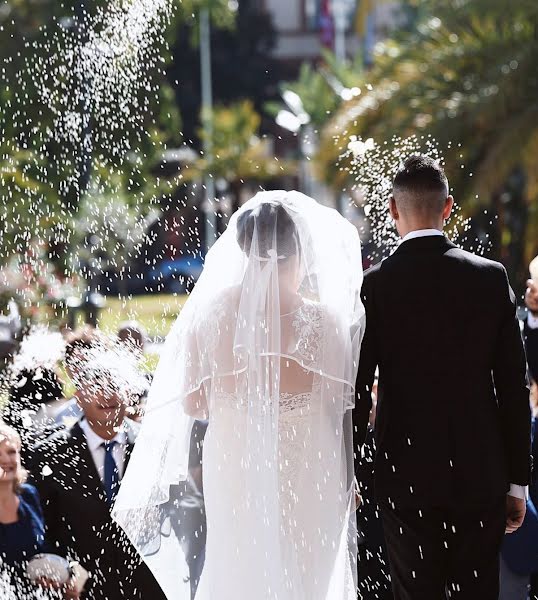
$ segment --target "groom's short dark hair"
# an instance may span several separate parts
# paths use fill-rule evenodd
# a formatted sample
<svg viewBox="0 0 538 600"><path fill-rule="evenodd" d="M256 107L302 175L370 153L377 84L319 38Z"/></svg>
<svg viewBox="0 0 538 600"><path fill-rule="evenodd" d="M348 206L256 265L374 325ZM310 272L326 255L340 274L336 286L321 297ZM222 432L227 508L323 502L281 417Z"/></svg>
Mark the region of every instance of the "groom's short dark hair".
<svg viewBox="0 0 538 600"><path fill-rule="evenodd" d="M449 193L448 180L443 168L438 161L425 155L411 155L399 167L394 178L393 187L393 194L397 203L401 208L421 213L442 211L446 199Z"/></svg>

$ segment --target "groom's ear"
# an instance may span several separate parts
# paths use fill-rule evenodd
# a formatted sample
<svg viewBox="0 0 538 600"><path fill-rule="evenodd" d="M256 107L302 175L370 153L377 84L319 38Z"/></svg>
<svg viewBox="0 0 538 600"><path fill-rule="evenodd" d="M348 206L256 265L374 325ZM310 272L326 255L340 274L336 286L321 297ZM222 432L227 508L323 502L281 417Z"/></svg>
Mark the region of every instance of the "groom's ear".
<svg viewBox="0 0 538 600"><path fill-rule="evenodd" d="M449 217L452 211L454 204L454 200L453 196L449 195L446 199L442 217L443 217L443 221L447 220Z"/></svg>
<svg viewBox="0 0 538 600"><path fill-rule="evenodd" d="M394 196L390 196L389 201L389 212L391 216L395 221L399 219L399 214Z"/></svg>

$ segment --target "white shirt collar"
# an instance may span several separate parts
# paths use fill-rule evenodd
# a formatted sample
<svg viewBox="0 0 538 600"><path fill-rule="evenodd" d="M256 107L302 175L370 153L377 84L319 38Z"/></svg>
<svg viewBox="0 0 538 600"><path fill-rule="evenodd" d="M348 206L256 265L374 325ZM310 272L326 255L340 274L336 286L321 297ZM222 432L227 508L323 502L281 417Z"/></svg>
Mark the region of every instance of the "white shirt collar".
<svg viewBox="0 0 538 600"><path fill-rule="evenodd" d="M84 433L89 447L92 452L101 447L102 443L107 441L99 436L90 426L86 419L84 417L79 423L80 426ZM110 441L114 441L121 445L126 445L127 439L125 431L121 428L116 434Z"/></svg>
<svg viewBox="0 0 538 600"><path fill-rule="evenodd" d="M444 233L442 231L435 229L422 229L418 230L412 231L405 235L401 241L404 242L413 239L422 237L435 236L444 236Z"/></svg>

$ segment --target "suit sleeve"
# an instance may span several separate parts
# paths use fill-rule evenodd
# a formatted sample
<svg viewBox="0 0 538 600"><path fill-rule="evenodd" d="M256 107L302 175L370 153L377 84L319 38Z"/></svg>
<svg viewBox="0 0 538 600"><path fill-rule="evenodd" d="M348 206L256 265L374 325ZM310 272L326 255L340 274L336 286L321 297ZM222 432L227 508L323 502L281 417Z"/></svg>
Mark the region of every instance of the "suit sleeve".
<svg viewBox="0 0 538 600"><path fill-rule="evenodd" d="M530 317L528 317L526 322L524 331L525 337L525 346L527 357L527 361L530 374L533 380L538 381L538 327L533 327L530 323Z"/></svg>
<svg viewBox="0 0 538 600"><path fill-rule="evenodd" d="M502 271L502 316L494 355L493 376L500 415L500 421L504 445L509 483L524 486L529 484L531 471L531 420L529 400L529 391L526 379L526 360L519 322L516 315L516 301L515 296L509 284L507 275L503 266Z"/></svg>
<svg viewBox="0 0 538 600"><path fill-rule="evenodd" d="M372 407L372 398L371 394L378 361L376 349L375 332L376 328L372 292L372 286L373 280L372 273L366 273L362 290L362 300L364 304L366 316L366 327L361 347L356 386L357 395L355 408L353 412L353 430L356 465L358 465L362 446L365 442L366 438L370 411Z"/></svg>

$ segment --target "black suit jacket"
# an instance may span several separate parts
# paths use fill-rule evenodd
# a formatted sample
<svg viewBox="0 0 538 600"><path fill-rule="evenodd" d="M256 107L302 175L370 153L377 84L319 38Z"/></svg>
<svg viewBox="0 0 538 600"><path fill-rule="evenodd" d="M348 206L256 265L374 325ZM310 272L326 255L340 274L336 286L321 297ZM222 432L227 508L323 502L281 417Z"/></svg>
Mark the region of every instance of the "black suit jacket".
<svg viewBox="0 0 538 600"><path fill-rule="evenodd" d="M538 329L533 329L528 326L528 320L525 318L524 325L524 334L528 365L530 375L534 381L538 381Z"/></svg>
<svg viewBox="0 0 538 600"><path fill-rule="evenodd" d="M371 390L376 366L379 370L378 404L375 431L376 442L375 479L376 495L381 502L389 499L411 506L449 506L473 505L494 500L507 491L510 483L527 485L530 478L530 415L524 350L516 314L515 298L503 266L459 249L444 237L430 236L404 241L391 256L365 273L362 295L366 310L366 330L361 352L357 384L358 399L354 415L356 445L363 444L371 402Z"/></svg>
<svg viewBox="0 0 538 600"><path fill-rule="evenodd" d="M109 505L84 434L77 422L72 428L57 433L36 447L34 462L31 466L31 476L40 493L45 517L47 542L55 552L79 561L92 575L83 598L99 600L136 600L146 598L160 600L165 598L146 565L141 564L137 554L123 533L111 519ZM135 425L126 420L128 441L125 466L134 447Z"/></svg>

